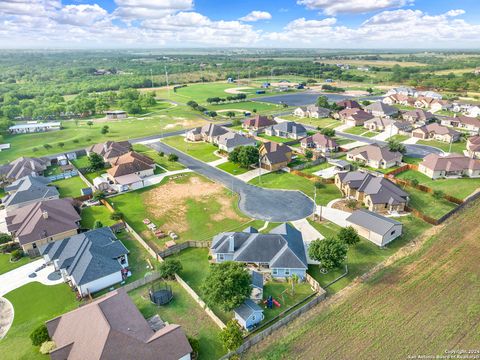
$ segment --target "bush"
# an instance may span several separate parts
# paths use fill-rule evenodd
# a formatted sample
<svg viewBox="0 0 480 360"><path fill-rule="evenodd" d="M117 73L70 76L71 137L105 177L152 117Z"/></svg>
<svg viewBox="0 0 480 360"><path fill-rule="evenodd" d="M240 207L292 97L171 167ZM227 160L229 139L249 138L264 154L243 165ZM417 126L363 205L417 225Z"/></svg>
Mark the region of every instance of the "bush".
<svg viewBox="0 0 480 360"><path fill-rule="evenodd" d="M37 146L36 148L35 146L32 150L33 152L37 152L38 150Z"/></svg>
<svg viewBox="0 0 480 360"><path fill-rule="evenodd" d="M178 155L177 155L173 153L172 153L168 155L168 161L174 162L178 161Z"/></svg>
<svg viewBox="0 0 480 360"><path fill-rule="evenodd" d="M165 157L163 156L165 155L163 151L161 151L157 154L161 157Z"/></svg>
<svg viewBox="0 0 480 360"><path fill-rule="evenodd" d="M225 327L220 334L220 339L224 347L228 351L232 351L238 348L243 342L243 334L236 321L232 319L232 320L228 321Z"/></svg>
<svg viewBox="0 0 480 360"><path fill-rule="evenodd" d="M65 144L64 142L59 142L58 145L59 147L63 148Z"/></svg>
<svg viewBox="0 0 480 360"><path fill-rule="evenodd" d="M96 229L104 227L103 223L101 221L97 220L96 220L94 224L94 229Z"/></svg>
<svg viewBox="0 0 480 360"><path fill-rule="evenodd" d="M19 244L17 243L11 243L1 246L0 251L2 253L7 254L5 253L11 254L14 250L21 249Z"/></svg>
<svg viewBox="0 0 480 360"><path fill-rule="evenodd" d="M321 181L316 181L314 184L315 188L320 189L325 187L324 183Z"/></svg>
<svg viewBox="0 0 480 360"><path fill-rule="evenodd" d="M13 261L17 261L21 259L24 255L24 254L23 250L19 249L12 250L10 260Z"/></svg>
<svg viewBox="0 0 480 360"><path fill-rule="evenodd" d="M354 245L361 241L357 231L351 226L347 227L343 228L338 232L337 237L340 241L347 245Z"/></svg>
<svg viewBox="0 0 480 360"><path fill-rule="evenodd" d="M122 212L118 211L114 211L110 216L110 219L118 221L118 220L122 220L124 216Z"/></svg>
<svg viewBox="0 0 480 360"><path fill-rule="evenodd" d="M45 324L42 324L35 329L31 332L30 337L31 341L34 346L39 346L45 342L50 340L50 339L47 328Z"/></svg>
<svg viewBox="0 0 480 360"><path fill-rule="evenodd" d="M93 194L93 199L95 200L99 200L104 199L106 195L105 194L104 192L100 190L96 190Z"/></svg>
<svg viewBox="0 0 480 360"><path fill-rule="evenodd" d="M200 349L200 344L198 339L189 336L187 337L191 347L192 347L192 358L197 360Z"/></svg>
<svg viewBox="0 0 480 360"><path fill-rule="evenodd" d="M0 233L0 244L4 244L9 242L12 241L12 236L8 234L4 233Z"/></svg>
<svg viewBox="0 0 480 360"><path fill-rule="evenodd" d="M43 147L46 149L50 149L52 146L48 144L44 144Z"/></svg>
<svg viewBox="0 0 480 360"><path fill-rule="evenodd" d="M74 139L73 142L74 143L79 143L79 140L78 139Z"/></svg>
<svg viewBox="0 0 480 360"><path fill-rule="evenodd" d="M419 185L419 180L415 178L414 178L410 180L411 184L411 185L415 187Z"/></svg>
<svg viewBox="0 0 480 360"><path fill-rule="evenodd" d="M443 198L444 196L444 192L440 190L434 190L432 194L432 195L435 199L439 199L438 200Z"/></svg>
<svg viewBox="0 0 480 360"><path fill-rule="evenodd" d="M40 349L40 353L45 355L49 354L49 352L56 348L56 345L54 341L46 341L41 345Z"/></svg>
<svg viewBox="0 0 480 360"><path fill-rule="evenodd" d="M162 278L168 279L172 279L174 276L174 274L180 272L182 269L182 265L179 260L167 258L164 262L160 263L158 270Z"/></svg>

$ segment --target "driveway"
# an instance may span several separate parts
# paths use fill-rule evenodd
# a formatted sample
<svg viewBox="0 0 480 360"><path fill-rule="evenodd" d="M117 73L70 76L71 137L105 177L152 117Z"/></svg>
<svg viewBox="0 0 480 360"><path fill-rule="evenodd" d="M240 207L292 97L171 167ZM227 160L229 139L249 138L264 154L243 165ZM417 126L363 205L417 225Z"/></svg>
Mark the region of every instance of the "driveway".
<svg viewBox="0 0 480 360"><path fill-rule="evenodd" d="M0 212L0 233L8 233L6 222L5 220L6 216L6 211L5 209L1 209Z"/></svg>
<svg viewBox="0 0 480 360"><path fill-rule="evenodd" d="M351 213L344 211L336 209L326 207L322 206L318 206L317 209L317 213L320 217L328 220L342 227L346 227L346 218L348 218L351 214Z"/></svg>
<svg viewBox="0 0 480 360"><path fill-rule="evenodd" d="M267 189L262 188L248 184L232 175L209 165L161 142L158 142L147 145L158 151L162 151L166 153L175 153L178 157L180 163L192 170L208 178L213 181L220 183L227 188L239 194L240 198L239 203L240 210L252 218L262 220L276 222L283 222L296 220L305 218L312 214L314 210L314 204L312 200L300 191L279 190Z"/></svg>
<svg viewBox="0 0 480 360"><path fill-rule="evenodd" d="M46 267L36 273L37 277L32 278L28 276L36 271L35 270L45 263L43 259L40 259L24 265L1 275L0 276L0 297L11 291L16 289L28 283L36 281L46 285L54 285L62 283L63 279L61 278L57 280L49 280L47 276L54 272L54 269L52 265Z"/></svg>
<svg viewBox="0 0 480 360"><path fill-rule="evenodd" d="M333 167L326 168L313 173L313 175L315 175L326 179L334 177L335 175L338 171L336 168L336 166L331 166Z"/></svg>
<svg viewBox="0 0 480 360"><path fill-rule="evenodd" d="M373 137L372 136L372 140L386 141L391 135L389 131L385 131L378 134Z"/></svg>
<svg viewBox="0 0 480 360"><path fill-rule="evenodd" d="M263 169L254 169L242 174L236 175L237 178L245 182L247 182L259 176L260 175L264 175L270 173L270 171L262 168Z"/></svg>

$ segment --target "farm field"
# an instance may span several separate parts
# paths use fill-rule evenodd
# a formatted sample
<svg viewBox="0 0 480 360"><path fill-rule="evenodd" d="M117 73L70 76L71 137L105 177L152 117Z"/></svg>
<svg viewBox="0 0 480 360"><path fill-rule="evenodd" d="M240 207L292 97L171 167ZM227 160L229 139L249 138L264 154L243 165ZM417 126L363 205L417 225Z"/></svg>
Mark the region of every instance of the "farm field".
<svg viewBox="0 0 480 360"><path fill-rule="evenodd" d="M473 192L480 187L480 179L476 178L441 179L434 180L419 172L414 170L407 170L395 176L400 179L411 180L415 179L418 180L419 184L427 186L435 190L443 191L444 193L460 199L464 199L473 193Z"/></svg>
<svg viewBox="0 0 480 360"><path fill-rule="evenodd" d="M78 176L76 176L66 179L58 180L50 184L53 186L57 186L61 198L68 197L73 197L73 198L81 196L81 189L88 187L82 179Z"/></svg>
<svg viewBox="0 0 480 360"><path fill-rule="evenodd" d="M185 137L181 136L174 136L162 139L162 142L175 148L189 155L205 162L209 162L214 161L220 158L213 153L219 148L209 143L200 141L195 143L191 142L186 142Z"/></svg>
<svg viewBox="0 0 480 360"><path fill-rule="evenodd" d="M399 61L391 60L393 61L381 60L366 60L360 59L350 60L352 59L344 60L331 60L327 59L321 61L329 64L335 64L339 63L353 65L364 65L377 66L392 67L396 65L399 65L403 67L420 66L426 66L426 64L421 63L417 62Z"/></svg>
<svg viewBox="0 0 480 360"><path fill-rule="evenodd" d="M394 358L401 359L413 354L426 354L443 356L446 349L474 349L478 344L478 278L480 274L476 259L480 256L480 250L477 244L480 227L477 221L480 203L476 202L455 216L436 232L431 232L424 237L426 241L420 245L418 250L395 261L383 270L360 283L343 296L317 307L306 315L296 320L289 326L278 331L249 351L245 358L250 359L306 359L310 358L377 359Z"/></svg>

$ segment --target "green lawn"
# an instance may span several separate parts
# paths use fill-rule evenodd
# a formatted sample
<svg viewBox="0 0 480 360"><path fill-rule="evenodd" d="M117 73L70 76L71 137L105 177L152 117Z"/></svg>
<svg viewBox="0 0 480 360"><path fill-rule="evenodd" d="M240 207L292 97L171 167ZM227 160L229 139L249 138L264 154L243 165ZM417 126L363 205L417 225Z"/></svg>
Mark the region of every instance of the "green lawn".
<svg viewBox="0 0 480 360"><path fill-rule="evenodd" d="M78 176L76 176L66 179L58 180L51 183L53 185L57 187L60 194L60 197L64 198L65 197L78 197L82 195L80 190L88 187L82 179Z"/></svg>
<svg viewBox="0 0 480 360"><path fill-rule="evenodd" d="M213 111L230 110L234 109L235 110L243 110L251 112L255 109L257 110L257 113L264 114L274 113L279 111L283 111L283 109L280 105L272 104L264 102L248 101L244 101L242 102L238 102L228 103L216 105L208 105L207 108ZM243 112L241 115L243 116Z"/></svg>
<svg viewBox="0 0 480 360"><path fill-rule="evenodd" d="M437 219L444 215L456 207L457 205L444 199L438 199L434 198L432 194L423 192L411 187L407 187L406 190L409 194L410 197L409 206L420 211L426 215L435 219Z"/></svg>
<svg viewBox="0 0 480 360"><path fill-rule="evenodd" d="M194 143L190 142L186 142L184 137L180 136L172 136L174 137L169 137L162 140L165 143L191 156L203 161L208 162L214 161L220 158L213 153L219 148L209 143L205 142L196 142Z"/></svg>
<svg viewBox="0 0 480 360"><path fill-rule="evenodd" d="M353 142L356 140L353 140L338 136L334 138L337 143L339 146L348 144Z"/></svg>
<svg viewBox="0 0 480 360"><path fill-rule="evenodd" d="M427 186L435 190L443 191L444 193L460 199L463 199L467 197L480 187L480 179L476 178L441 179L434 180L419 172L414 170L407 170L395 176L400 179L411 180L415 179L418 180L419 184Z"/></svg>
<svg viewBox="0 0 480 360"><path fill-rule="evenodd" d="M89 156L79 156L81 157L77 157L77 159L73 160L71 160L71 162L75 167L79 169L86 168L90 167L90 163L88 157Z"/></svg>
<svg viewBox="0 0 480 360"><path fill-rule="evenodd" d="M300 123L322 128L334 128L341 125L341 121L331 118L320 118L320 119L304 117L304 118L297 117L293 115L289 116L281 116L282 119L293 121Z"/></svg>
<svg viewBox="0 0 480 360"><path fill-rule="evenodd" d="M19 261L14 262L10 262L10 254L8 254L0 253L0 275L19 267L24 265L31 261L31 259L30 258L26 256L22 257Z"/></svg>
<svg viewBox="0 0 480 360"><path fill-rule="evenodd" d="M387 139L389 140L393 140L398 142L402 142L410 138L411 137L407 135L397 134L398 135L394 135Z"/></svg>
<svg viewBox="0 0 480 360"><path fill-rule="evenodd" d="M416 165L422 162L423 160L423 158L416 158L407 156L403 156L403 158L402 160L404 163Z"/></svg>
<svg viewBox="0 0 480 360"><path fill-rule="evenodd" d="M366 131L368 132L362 134L362 136L369 138L371 138L379 134L379 132L370 131Z"/></svg>
<svg viewBox="0 0 480 360"><path fill-rule="evenodd" d="M103 173L104 174L105 174L107 169L103 170L102 170L85 173L83 174L91 184L93 184L93 180L98 177L101 177Z"/></svg>
<svg viewBox="0 0 480 360"><path fill-rule="evenodd" d="M465 141L461 141L455 142L451 144L451 151L450 148L450 143L443 142L434 140L420 140L416 143L419 144L426 145L438 148L446 152L457 153L463 154L463 151L466 150L466 143Z"/></svg>
<svg viewBox="0 0 480 360"><path fill-rule="evenodd" d="M84 228L93 229L95 221L99 221L105 226L110 226L116 223L117 221L110 219L111 212L103 205L93 206L87 207L82 209L81 216L82 220L81 221L81 227Z"/></svg>
<svg viewBox="0 0 480 360"><path fill-rule="evenodd" d="M185 168L181 163L174 161L168 161L168 155L160 156L158 152L147 146L142 144L133 144L133 150L137 152L145 155L149 157L155 161L159 165L165 169L169 171L181 170Z"/></svg>
<svg viewBox="0 0 480 360"><path fill-rule="evenodd" d="M359 243L349 248L347 255L348 275L326 289L330 293L334 293L342 289L358 276L362 275L381 262L396 252L396 251L431 227L432 226L415 217L410 215L402 217L396 219L404 224L403 235L392 242L382 249L368 240L362 238ZM343 266L326 274L322 274L318 265L310 265L308 272L312 276L319 282L321 286L325 286L332 281L344 273L345 269ZM341 227L328 221L318 222L309 221L320 233L326 237L336 236Z"/></svg>
<svg viewBox="0 0 480 360"><path fill-rule="evenodd" d="M132 272L132 276L127 278L127 282L131 282L139 279L144 277L146 273L154 270L150 267L150 263L154 268L158 265L157 261L152 258L138 241L125 230L116 234L117 238L120 239L125 246L129 250L128 259L129 264L128 269Z"/></svg>
<svg viewBox="0 0 480 360"><path fill-rule="evenodd" d="M199 340L200 346L199 360L215 360L221 357L224 353L223 347L219 339L220 328L214 323L204 311L177 282L169 281L168 284L172 287L174 299L168 304L159 307L151 303L148 297L148 293L149 285L138 288L128 294L146 319L158 314L161 319L172 324L179 324L188 336Z"/></svg>
<svg viewBox="0 0 480 360"><path fill-rule="evenodd" d="M58 175L62 173L61 167L57 165L50 165L52 166L48 166L46 170L44 172L44 176L47 176Z"/></svg>
<svg viewBox="0 0 480 360"><path fill-rule="evenodd" d="M257 136L267 140L279 143L283 143L295 141L294 139L286 138L275 136L270 136L263 133L264 134L260 134Z"/></svg>
<svg viewBox="0 0 480 360"><path fill-rule="evenodd" d="M313 199L315 186L314 187L314 182L302 177L292 174L280 171L266 174L261 176L261 184L258 177L251 180L249 183L255 185L267 188L283 189L296 190L300 190ZM322 188L317 189L316 203L320 205L325 205L332 200L342 197L340 192L334 184L324 184Z"/></svg>
<svg viewBox="0 0 480 360"><path fill-rule="evenodd" d="M368 132L368 130L361 126L354 126L356 127L351 127L344 130L343 132L350 134L358 135L362 135L364 133Z"/></svg>
<svg viewBox="0 0 480 360"><path fill-rule="evenodd" d="M227 162L226 162L217 166L217 168L218 168L227 172L231 174L238 175L248 172L248 171L252 169L247 169L243 167L242 167L238 164L233 163L229 161Z"/></svg>
<svg viewBox="0 0 480 360"><path fill-rule="evenodd" d="M333 166L327 162L325 162L320 164L300 170L301 172L309 174L312 174L316 172Z"/></svg>
<svg viewBox="0 0 480 360"><path fill-rule="evenodd" d="M5 338L0 341L1 356L3 360L32 359L48 359L48 357L40 354L37 347L32 346L29 337L30 333L37 327L41 325L46 321L71 310L75 309L79 304L75 299L75 293L65 284L50 286L43 285L37 282L33 282L12 291L4 296L13 304L15 315L13 323Z"/></svg>

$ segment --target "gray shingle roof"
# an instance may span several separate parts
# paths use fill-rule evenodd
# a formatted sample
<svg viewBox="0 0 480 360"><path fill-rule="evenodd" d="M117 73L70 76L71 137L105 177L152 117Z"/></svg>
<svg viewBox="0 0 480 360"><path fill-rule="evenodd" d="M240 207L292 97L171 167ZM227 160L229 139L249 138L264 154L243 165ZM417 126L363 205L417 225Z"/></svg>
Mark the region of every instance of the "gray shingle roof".
<svg viewBox="0 0 480 360"><path fill-rule="evenodd" d="M303 125L301 124L289 121L285 121L287 122L282 122L278 124L272 126L273 129L283 132L287 133L300 134L306 133L307 131Z"/></svg>
<svg viewBox="0 0 480 360"><path fill-rule="evenodd" d="M246 299L244 303L238 307L234 309L234 312L238 315L244 320L246 320L253 314L260 311L263 312L262 308L250 299Z"/></svg>
<svg viewBox="0 0 480 360"><path fill-rule="evenodd" d="M49 198L58 197L60 192L53 186L48 186L50 180L44 177L38 176L33 176L29 175L17 180L5 188L5 191L12 193L6 196L3 202L6 207L13 205L19 205L23 203L31 202L36 200L40 201Z"/></svg>
<svg viewBox="0 0 480 360"><path fill-rule="evenodd" d="M396 225L402 225L402 223L392 219L373 212L369 211L365 209L361 209L353 212L346 220L346 221L360 226L378 234L384 235L389 232L392 227Z"/></svg>
<svg viewBox="0 0 480 360"><path fill-rule="evenodd" d="M257 287L255 288L263 289L263 274L259 272L255 271L252 271L252 286Z"/></svg>
<svg viewBox="0 0 480 360"><path fill-rule="evenodd" d="M227 147L228 148L234 148L240 146L245 146L249 145L254 146L256 142L254 139L232 132L228 132L224 134L219 136L218 141L218 145L223 145Z"/></svg>
<svg viewBox="0 0 480 360"><path fill-rule="evenodd" d="M124 246L122 242L116 238L110 228L104 227L76 235L69 238L44 245L40 247L41 254L46 257L48 261L58 260L58 267L61 269L66 269L68 274L74 278L77 285L82 285L120 271L122 267L116 259L121 256L129 253L128 249Z"/></svg>
<svg viewBox="0 0 480 360"><path fill-rule="evenodd" d="M21 157L5 165L0 166L0 175L10 180L17 180L25 176L35 174L39 174L45 170L50 163L50 161L46 159L42 158L37 158Z"/></svg>

